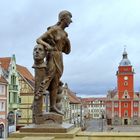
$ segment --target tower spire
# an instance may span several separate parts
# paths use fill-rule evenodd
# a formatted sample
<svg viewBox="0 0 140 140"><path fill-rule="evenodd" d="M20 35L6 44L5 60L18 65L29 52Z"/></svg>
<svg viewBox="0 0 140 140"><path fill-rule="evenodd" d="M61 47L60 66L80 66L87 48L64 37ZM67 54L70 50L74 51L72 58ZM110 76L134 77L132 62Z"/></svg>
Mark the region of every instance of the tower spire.
<svg viewBox="0 0 140 140"><path fill-rule="evenodd" d="M127 55L126 48L124 48L123 57L123 59L127 59ZM124 46L126 46L125 44Z"/></svg>
<svg viewBox="0 0 140 140"><path fill-rule="evenodd" d="M128 55L126 51L126 48L125 48L124 47L124 51L122 55L123 57L120 63L120 66L130 66L131 64L127 56ZM126 44L125 46L126 47Z"/></svg>

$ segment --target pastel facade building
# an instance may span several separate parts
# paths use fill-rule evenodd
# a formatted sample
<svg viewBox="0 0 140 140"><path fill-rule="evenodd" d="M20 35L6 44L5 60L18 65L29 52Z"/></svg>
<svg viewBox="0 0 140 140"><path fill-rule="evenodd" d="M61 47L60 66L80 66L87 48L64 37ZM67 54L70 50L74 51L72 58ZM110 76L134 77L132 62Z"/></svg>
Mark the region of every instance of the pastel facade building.
<svg viewBox="0 0 140 140"><path fill-rule="evenodd" d="M74 123L76 125L80 125L80 115L82 115L81 112L81 103L80 99L76 96L76 94L69 89L67 84L65 84L63 88L62 96L63 94L62 103L62 110L64 113L64 121L71 122L69 123Z"/></svg>
<svg viewBox="0 0 140 140"><path fill-rule="evenodd" d="M104 97L100 98L102 97L98 98L94 98L96 99L93 101L93 117L94 119L98 119L105 118L106 110L106 98Z"/></svg>
<svg viewBox="0 0 140 140"><path fill-rule="evenodd" d="M86 113L87 114L85 114L87 118L92 119L101 119L104 115L105 117L106 105L106 98L104 97L100 98L102 97L98 98L83 98L82 101L83 106Z"/></svg>
<svg viewBox="0 0 140 140"><path fill-rule="evenodd" d="M7 119L7 110L8 112L7 107L7 98L8 100L7 95L8 91L7 87L8 83L7 81L3 76L2 68L1 67L1 63L0 65L0 139L3 138L5 138L7 135L7 126L8 128L7 124L8 126Z"/></svg>
<svg viewBox="0 0 140 140"><path fill-rule="evenodd" d="M9 119L9 125L14 125L19 126L31 123L32 121L32 115L31 106L33 101L34 93L34 79L32 75L27 68L16 64L16 60L15 55L12 55L12 57L6 57L0 58L1 65L4 78L7 80L8 84L8 93L7 98L8 100L7 105L8 103L7 109L8 107L8 111L7 115L11 116L15 116L10 118L15 119L13 120Z"/></svg>
<svg viewBox="0 0 140 140"><path fill-rule="evenodd" d="M92 119L93 117L93 103L95 99L96 98L91 98L93 97L89 98L91 97L87 98L81 98L83 109L84 111L85 109L85 115L87 119Z"/></svg>
<svg viewBox="0 0 140 140"><path fill-rule="evenodd" d="M34 78L33 76L26 67L19 65L17 65L17 70L19 75L18 79L19 79L20 90L20 94L19 111L18 124L19 128L21 126L27 125L32 123L32 112L31 107L33 102L34 94Z"/></svg>
<svg viewBox="0 0 140 140"><path fill-rule="evenodd" d="M8 111L14 112L14 110L18 110L19 106L20 90L18 75L18 73L16 67L16 59L14 54L12 57L8 57L0 58L1 66L3 71L3 75L4 77L8 82L8 92L9 90L8 97Z"/></svg>

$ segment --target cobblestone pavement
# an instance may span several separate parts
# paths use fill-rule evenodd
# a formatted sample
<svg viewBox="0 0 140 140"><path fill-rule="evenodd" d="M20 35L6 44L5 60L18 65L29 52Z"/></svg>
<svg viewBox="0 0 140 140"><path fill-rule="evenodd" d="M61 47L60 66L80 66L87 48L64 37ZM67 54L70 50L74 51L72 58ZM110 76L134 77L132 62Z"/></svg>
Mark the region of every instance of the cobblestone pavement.
<svg viewBox="0 0 140 140"><path fill-rule="evenodd" d="M108 131L115 132L140 132L140 125L129 125L125 126L119 125L121 126L108 126L108 130ZM109 128L109 127L111 127L111 131Z"/></svg>
<svg viewBox="0 0 140 140"><path fill-rule="evenodd" d="M107 131L107 127L106 122L104 119L94 119L92 120L88 120L87 123L87 129L84 131L93 132L100 132Z"/></svg>
<svg viewBox="0 0 140 140"><path fill-rule="evenodd" d="M114 126L108 125L106 124L106 120L98 119L94 119L92 120L88 120L87 123L87 129L84 131L91 132L140 132L140 125L124 125Z"/></svg>

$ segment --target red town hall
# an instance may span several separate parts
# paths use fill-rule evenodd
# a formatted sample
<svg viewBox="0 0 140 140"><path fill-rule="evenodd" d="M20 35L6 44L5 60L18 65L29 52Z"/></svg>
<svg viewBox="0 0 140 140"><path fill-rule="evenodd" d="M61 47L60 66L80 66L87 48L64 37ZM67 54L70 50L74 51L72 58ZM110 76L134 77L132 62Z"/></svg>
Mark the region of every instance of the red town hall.
<svg viewBox="0 0 140 140"><path fill-rule="evenodd" d="M117 78L117 89L113 90L108 92L106 104L106 115L108 124L119 125L135 125L140 124L140 98L139 93L134 92L134 70L127 56L127 53L124 49L123 56L123 57L119 65L118 70L116 74Z"/></svg>

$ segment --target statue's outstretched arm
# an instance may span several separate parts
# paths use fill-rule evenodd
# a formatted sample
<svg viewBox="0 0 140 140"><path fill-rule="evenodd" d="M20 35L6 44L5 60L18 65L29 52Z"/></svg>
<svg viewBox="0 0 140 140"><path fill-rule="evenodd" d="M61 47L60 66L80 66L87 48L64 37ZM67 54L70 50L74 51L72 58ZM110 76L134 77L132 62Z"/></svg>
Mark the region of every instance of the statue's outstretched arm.
<svg viewBox="0 0 140 140"><path fill-rule="evenodd" d="M54 50L54 48L46 41L48 37L48 32L46 32L36 40L37 44L40 44L44 46L45 48L45 50L50 51Z"/></svg>

